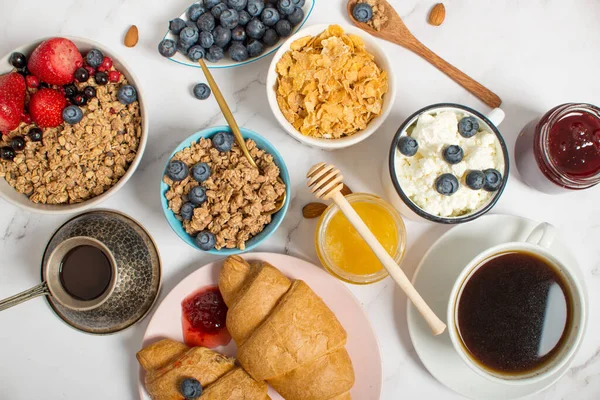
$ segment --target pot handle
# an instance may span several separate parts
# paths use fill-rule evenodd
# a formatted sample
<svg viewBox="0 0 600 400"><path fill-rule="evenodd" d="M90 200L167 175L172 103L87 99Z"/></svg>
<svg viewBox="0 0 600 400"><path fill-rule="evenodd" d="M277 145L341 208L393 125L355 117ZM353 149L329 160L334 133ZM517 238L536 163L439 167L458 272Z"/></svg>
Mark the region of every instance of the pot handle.
<svg viewBox="0 0 600 400"><path fill-rule="evenodd" d="M0 301L0 311L2 311L12 307L39 296L46 295L50 294L48 287L45 281L32 288Z"/></svg>
<svg viewBox="0 0 600 400"><path fill-rule="evenodd" d="M486 116L491 123L496 127L500 125L505 118L505 113L502 109L498 108L494 108L496 109L491 110Z"/></svg>

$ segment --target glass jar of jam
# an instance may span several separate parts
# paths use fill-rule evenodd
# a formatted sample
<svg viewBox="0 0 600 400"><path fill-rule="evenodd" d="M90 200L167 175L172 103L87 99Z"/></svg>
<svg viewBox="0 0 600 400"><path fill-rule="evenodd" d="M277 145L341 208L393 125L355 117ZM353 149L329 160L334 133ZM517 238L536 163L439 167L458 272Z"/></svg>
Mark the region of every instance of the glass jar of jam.
<svg viewBox="0 0 600 400"><path fill-rule="evenodd" d="M584 189L592 187L600 182L600 108L590 104L578 103L570 103L557 106L541 117L532 121L524 127L517 139L515 147L515 159L517 168L525 183L538 190L551 194Z"/></svg>

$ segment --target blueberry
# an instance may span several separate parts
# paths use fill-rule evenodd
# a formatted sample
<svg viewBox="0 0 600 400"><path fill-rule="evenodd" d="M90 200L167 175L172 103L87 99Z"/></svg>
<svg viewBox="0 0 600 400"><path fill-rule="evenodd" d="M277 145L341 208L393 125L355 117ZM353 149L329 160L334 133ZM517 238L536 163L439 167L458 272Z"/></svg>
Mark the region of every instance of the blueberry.
<svg viewBox="0 0 600 400"><path fill-rule="evenodd" d="M89 78L89 73L86 68L81 67L81 68L76 69L74 73L74 79L78 81L79 82L86 82Z"/></svg>
<svg viewBox="0 0 600 400"><path fill-rule="evenodd" d="M96 84L101 85L106 85L108 82L108 74L99 71L95 73L94 78ZM41 88L41 83L40 86Z"/></svg>
<svg viewBox="0 0 600 400"><path fill-rule="evenodd" d="M245 9L248 3L248 0L227 0L227 3L228 7L237 11L241 11Z"/></svg>
<svg viewBox="0 0 600 400"><path fill-rule="evenodd" d="M263 51L264 48L262 43L259 41L254 39L250 39L248 42L246 47L247 51L249 57L256 57L260 55Z"/></svg>
<svg viewBox="0 0 600 400"><path fill-rule="evenodd" d="M239 25L244 26L252 19L252 17L247 11L243 10L238 13L239 15Z"/></svg>
<svg viewBox="0 0 600 400"><path fill-rule="evenodd" d="M195 62L202 58L204 58L205 54L205 50L202 46L198 45L194 45L189 48L187 52L187 55L189 59Z"/></svg>
<svg viewBox="0 0 600 400"><path fill-rule="evenodd" d="M236 27L238 24L239 20L239 16L238 12L234 9L228 9L224 11L223 11L220 16L219 18L221 26L228 29L232 29Z"/></svg>
<svg viewBox="0 0 600 400"><path fill-rule="evenodd" d="M183 19L179 18L174 18L176 19L171 20L169 24L169 29L173 34L178 35L180 34L181 30L182 30L186 27L186 23Z"/></svg>
<svg viewBox="0 0 600 400"><path fill-rule="evenodd" d="M232 32L232 40L235 41L243 42L246 38L246 31L244 27L239 25L233 29Z"/></svg>
<svg viewBox="0 0 600 400"><path fill-rule="evenodd" d="M470 117L465 117L460 120L458 124L458 130L461 136L468 138L472 137L478 132L479 128L479 123L477 119L473 117L469 116Z"/></svg>
<svg viewBox="0 0 600 400"><path fill-rule="evenodd" d="M214 38L211 32L203 31L199 33L199 38L198 42L203 48L207 49L211 47L214 43ZM189 55L189 51L188 49L188 53Z"/></svg>
<svg viewBox="0 0 600 400"><path fill-rule="evenodd" d="M176 42L170 39L164 39L159 43L158 48L158 50L161 55L168 58L174 56L177 50L177 47Z"/></svg>
<svg viewBox="0 0 600 400"><path fill-rule="evenodd" d="M195 30L199 30L199 29L196 23L198 21L187 20L186 23L186 27L190 27L194 29Z"/></svg>
<svg viewBox="0 0 600 400"><path fill-rule="evenodd" d="M86 56L86 60L88 65L94 68L98 68L102 63L104 56L102 52L97 49L93 49L88 52Z"/></svg>
<svg viewBox="0 0 600 400"><path fill-rule="evenodd" d="M271 46L276 44L279 40L279 36L275 30L271 28L270 28L268 29L267 29L262 39L262 42L267 46Z"/></svg>
<svg viewBox="0 0 600 400"><path fill-rule="evenodd" d="M476 170L472 170L467 173L465 180L466 185L470 188L474 190L479 190L483 188L485 181L485 175L482 171Z"/></svg>
<svg viewBox="0 0 600 400"><path fill-rule="evenodd" d="M220 47L213 45L208 51L205 55L205 59L210 62L214 63L220 61L224 56L224 50Z"/></svg>
<svg viewBox="0 0 600 400"><path fill-rule="evenodd" d="M193 378L185 378L181 383L180 387L180 391L184 398L190 400L196 399L200 397L202 393L202 386L199 381Z"/></svg>
<svg viewBox="0 0 600 400"><path fill-rule="evenodd" d="M215 134L212 138L212 143L214 148L220 152L229 152L232 148L235 141L234 135L228 132L222 131Z"/></svg>
<svg viewBox="0 0 600 400"><path fill-rule="evenodd" d="M202 231L197 234L195 241L196 245L202 250L204 251L208 251L214 248L216 241L215 237L211 232L207 231Z"/></svg>
<svg viewBox="0 0 600 400"><path fill-rule="evenodd" d="M192 5L187 9L187 15L190 20L195 21L203 14L207 11L206 10L202 4L196 3Z"/></svg>
<svg viewBox="0 0 600 400"><path fill-rule="evenodd" d="M487 169L482 171L485 176L485 181L483 189L489 192L493 192L498 190L502 184L503 181L501 173L495 169Z"/></svg>
<svg viewBox="0 0 600 400"><path fill-rule="evenodd" d="M200 183L205 181L209 178L211 174L211 170L209 165L205 162L201 162L196 164L192 167L191 173L192 177L198 182Z"/></svg>
<svg viewBox="0 0 600 400"><path fill-rule="evenodd" d="M446 173L439 176L435 181L435 185L437 192L443 195L449 196L453 194L457 191L459 187L459 183L456 177L450 173Z"/></svg>
<svg viewBox="0 0 600 400"><path fill-rule="evenodd" d="M181 31L180 36L179 38L180 42L192 45L194 44L198 41L199 35L199 34L198 30L191 27L186 27Z"/></svg>
<svg viewBox="0 0 600 400"><path fill-rule="evenodd" d="M26 56L22 53L18 52L13 52L10 57L9 60L10 64L14 67L18 69L20 68L24 68L27 64L27 60Z"/></svg>
<svg viewBox="0 0 600 400"><path fill-rule="evenodd" d="M273 26L280 20L280 16L278 11L277 10L277 9L271 7L267 7L262 11L261 16L260 18L264 25L269 26Z"/></svg>
<svg viewBox="0 0 600 400"><path fill-rule="evenodd" d="M193 91L194 96L198 99L203 100L207 99L210 95L211 94L211 90L209 86L207 84L203 83L199 83L194 86Z"/></svg>
<svg viewBox="0 0 600 400"><path fill-rule="evenodd" d="M265 6L264 1L262 0L248 0L247 9L247 11L252 17L256 17L260 15L263 10Z"/></svg>
<svg viewBox="0 0 600 400"><path fill-rule="evenodd" d="M266 28L264 24L259 19L255 18L254 18L247 24L246 28L246 32L248 37L255 39L260 40L264 34L266 30Z"/></svg>
<svg viewBox="0 0 600 400"><path fill-rule="evenodd" d="M95 97L96 97L96 90L95 88L91 86L86 86L83 91L83 96L84 94L85 98L89 100Z"/></svg>
<svg viewBox="0 0 600 400"><path fill-rule="evenodd" d="M30 73L29 70L27 66L26 66L22 68L18 68L17 71L20 74L24 77L25 77L31 74Z"/></svg>
<svg viewBox="0 0 600 400"><path fill-rule="evenodd" d="M197 187L192 188L188 194L188 200L193 204L197 206L201 205L203 203L207 200L206 191L204 187L200 186L195 186Z"/></svg>
<svg viewBox="0 0 600 400"><path fill-rule="evenodd" d="M292 4L293 2L294 6L299 7L303 7L305 3L305 0L292 0Z"/></svg>
<svg viewBox="0 0 600 400"><path fill-rule="evenodd" d="M352 13L353 16L357 21L365 23L372 19L373 15L373 9L369 4L360 2L356 4L353 8Z"/></svg>
<svg viewBox="0 0 600 400"><path fill-rule="evenodd" d="M171 180L176 181L182 181L188 176L189 172L188 166L183 162L179 160L173 160L168 164L166 174Z"/></svg>
<svg viewBox="0 0 600 400"><path fill-rule="evenodd" d="M180 40L179 39L177 46L177 51L184 55L188 55L189 49L194 46L193 45L192 43L187 43Z"/></svg>
<svg viewBox="0 0 600 400"><path fill-rule="evenodd" d="M234 61L237 62L242 62L247 60L249 56L247 49L241 42L237 42L232 43L228 50L229 57Z"/></svg>
<svg viewBox="0 0 600 400"><path fill-rule="evenodd" d="M402 136L398 142L398 149L400 152L402 154L409 157L413 156L417 153L418 149L418 142L413 138L409 136Z"/></svg>
<svg viewBox="0 0 600 400"><path fill-rule="evenodd" d="M278 35L282 37L286 37L290 35L292 31L292 26L290 22L286 20L281 20L276 23L275 28L276 31Z"/></svg>
<svg viewBox="0 0 600 400"><path fill-rule="evenodd" d="M204 0L204 5L206 9L210 9L212 8L218 4L222 2L222 0Z"/></svg>
<svg viewBox="0 0 600 400"><path fill-rule="evenodd" d="M83 94L79 93L77 93L77 94L70 99L70 100L74 105L81 106L85 105L87 103L87 99Z"/></svg>
<svg viewBox="0 0 600 400"><path fill-rule="evenodd" d="M192 219L195 207L192 203L188 202L182 205L180 210L180 214L183 219L188 221Z"/></svg>
<svg viewBox="0 0 600 400"><path fill-rule="evenodd" d="M293 5L292 0L279 0L277 3L277 8L280 14L283 15L291 15L293 12L295 8L294 3Z"/></svg>
<svg viewBox="0 0 600 400"><path fill-rule="evenodd" d="M132 103L137 100L137 91L134 86L128 85L124 85L119 88L117 95L118 100L123 104L128 105Z"/></svg>
<svg viewBox="0 0 600 400"><path fill-rule="evenodd" d="M211 9L211 14L212 14L214 18L218 19L222 13L228 9L227 5L224 3L220 3L216 5Z"/></svg>
<svg viewBox="0 0 600 400"><path fill-rule="evenodd" d="M304 18L305 15L303 10L301 8L297 7L296 7L293 13L288 16L288 20L293 26L300 24Z"/></svg>
<svg viewBox="0 0 600 400"><path fill-rule="evenodd" d="M67 123L71 125L78 123L82 120L83 116L83 112L82 111L78 106L74 105L70 105L65 108L64 109L62 113L63 120Z"/></svg>
<svg viewBox="0 0 600 400"><path fill-rule="evenodd" d="M38 142L42 141L43 134L41 129L37 127L33 127L28 131L28 135L29 137L32 142Z"/></svg>
<svg viewBox="0 0 600 400"><path fill-rule="evenodd" d="M65 92L65 96L68 98L70 98L74 96L78 93L78 91L77 87L73 84L68 84L63 86Z"/></svg>
<svg viewBox="0 0 600 400"><path fill-rule="evenodd" d="M456 164L462 161L464 154L463 150L460 146L456 145L451 145L446 147L443 151L443 159L450 164Z"/></svg>
<svg viewBox="0 0 600 400"><path fill-rule="evenodd" d="M16 156L15 152L13 148L9 146L5 146L0 148L0 158L7 161L12 161L15 157Z"/></svg>
<svg viewBox="0 0 600 400"><path fill-rule="evenodd" d="M217 26L213 32L214 42L215 45L219 47L223 48L227 46L231 40L232 33L230 29L225 28L221 26Z"/></svg>
<svg viewBox="0 0 600 400"><path fill-rule="evenodd" d="M15 136L10 142L10 147L11 147L16 151L20 151L24 149L26 144L24 138L21 136Z"/></svg>
<svg viewBox="0 0 600 400"><path fill-rule="evenodd" d="M215 17L210 13L206 13L199 17L199 18L196 23L198 28L202 31L212 32L214 29L216 25Z"/></svg>

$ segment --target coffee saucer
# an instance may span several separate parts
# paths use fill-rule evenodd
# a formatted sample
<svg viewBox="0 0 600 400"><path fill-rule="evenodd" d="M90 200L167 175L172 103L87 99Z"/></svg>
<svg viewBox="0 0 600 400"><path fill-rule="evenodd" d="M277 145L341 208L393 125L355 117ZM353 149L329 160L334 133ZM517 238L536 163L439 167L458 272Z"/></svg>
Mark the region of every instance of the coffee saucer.
<svg viewBox="0 0 600 400"><path fill-rule="evenodd" d="M413 283L415 287L437 315L444 319L451 290L460 272L476 255L493 246L512 241L523 241L539 222L520 217L507 215L486 215L474 221L459 225L442 235L432 246L424 256L414 274ZM553 384L566 373L572 363L574 356L562 368L542 381L526 385L515 385L493 382L475 372L464 363L454 348L447 333L437 336L431 335L431 330L409 301L407 313L408 330L414 347L423 364L437 380L452 390L469 398L481 400L510 400L538 393ZM587 309L587 294L582 274L574 256L564 243L557 238L554 242L550 251L558 260L574 266L573 271L577 278L582 284Z"/></svg>

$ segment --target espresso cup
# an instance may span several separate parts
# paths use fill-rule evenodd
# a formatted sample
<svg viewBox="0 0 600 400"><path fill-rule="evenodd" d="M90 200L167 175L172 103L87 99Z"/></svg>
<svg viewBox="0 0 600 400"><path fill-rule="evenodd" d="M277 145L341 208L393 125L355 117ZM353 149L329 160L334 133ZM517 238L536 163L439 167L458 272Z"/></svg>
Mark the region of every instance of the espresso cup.
<svg viewBox="0 0 600 400"><path fill-rule="evenodd" d="M511 242L492 247L476 256L463 270L458 277L451 291L447 311L447 322L450 339L457 353L467 366L480 375L492 381L514 385L523 385L538 382L555 373L567 364L572 358L583 338L587 317L585 297L582 287L569 265L555 258L549 250L553 242L555 234L555 228L547 223L541 223L530 232L525 241ZM461 335L459 316L459 305L465 288L476 272L494 258L509 253L516 253L529 254L553 269L564 285L566 290L565 296L569 297L565 303L570 305L565 314L567 317L556 352L539 366L524 372L503 372L495 370L476 358L468 349ZM483 296L487 296L487 292L481 292ZM542 346L540 340L539 350ZM544 321L543 330L546 326Z"/></svg>

